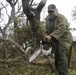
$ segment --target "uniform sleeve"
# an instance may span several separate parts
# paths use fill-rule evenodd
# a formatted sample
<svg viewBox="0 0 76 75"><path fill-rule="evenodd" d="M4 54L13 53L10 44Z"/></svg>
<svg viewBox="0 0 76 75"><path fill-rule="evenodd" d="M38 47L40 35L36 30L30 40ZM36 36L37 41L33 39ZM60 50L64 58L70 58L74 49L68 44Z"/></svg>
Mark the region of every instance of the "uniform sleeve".
<svg viewBox="0 0 76 75"><path fill-rule="evenodd" d="M67 24L67 20L64 18L59 18L58 21L59 19L59 24L57 25L57 29L49 35L51 36L57 39L57 40L68 30L66 29L68 22Z"/></svg>

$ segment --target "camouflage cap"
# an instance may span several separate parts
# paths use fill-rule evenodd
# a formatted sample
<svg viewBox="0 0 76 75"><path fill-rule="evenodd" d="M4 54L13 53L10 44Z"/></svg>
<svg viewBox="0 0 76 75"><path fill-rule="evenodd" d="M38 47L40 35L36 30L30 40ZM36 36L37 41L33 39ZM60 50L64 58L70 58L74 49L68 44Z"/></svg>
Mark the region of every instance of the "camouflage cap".
<svg viewBox="0 0 76 75"><path fill-rule="evenodd" d="M48 11L56 11L57 9L55 5L53 4L52 4L48 6Z"/></svg>

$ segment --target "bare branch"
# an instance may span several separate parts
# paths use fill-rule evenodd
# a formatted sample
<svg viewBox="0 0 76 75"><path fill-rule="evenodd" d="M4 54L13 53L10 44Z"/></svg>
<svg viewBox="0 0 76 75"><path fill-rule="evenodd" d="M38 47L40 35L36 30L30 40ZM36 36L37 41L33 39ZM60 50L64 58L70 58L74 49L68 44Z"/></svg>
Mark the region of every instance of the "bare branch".
<svg viewBox="0 0 76 75"><path fill-rule="evenodd" d="M5 64L10 64L16 62L23 57L20 56L19 57L11 59L0 59L0 63Z"/></svg>
<svg viewBox="0 0 76 75"><path fill-rule="evenodd" d="M6 13L8 16L9 17L8 13L7 12L7 8L6 10L7 4L5 7L1 1L2 6L5 8L6 12Z"/></svg>
<svg viewBox="0 0 76 75"><path fill-rule="evenodd" d="M3 33L3 30L1 29L1 25L0 28L1 33Z"/></svg>
<svg viewBox="0 0 76 75"><path fill-rule="evenodd" d="M13 5L12 0L5 0L12 6Z"/></svg>
<svg viewBox="0 0 76 75"><path fill-rule="evenodd" d="M1 5L4 7L0 8L0 18L2 14L1 15L1 10L6 7L8 6L6 4L5 7L1 1Z"/></svg>
<svg viewBox="0 0 76 75"><path fill-rule="evenodd" d="M29 1L27 0L22 0L23 10L29 21L32 29L33 31L33 32L37 33L38 30L37 27L38 29L37 25L35 15L33 11L32 12L30 8Z"/></svg>
<svg viewBox="0 0 76 75"><path fill-rule="evenodd" d="M40 12L41 12L42 9L45 5L47 0L42 0L39 4L37 8L37 11Z"/></svg>
<svg viewBox="0 0 76 75"><path fill-rule="evenodd" d="M1 38L0 39L2 41L9 41L15 45L15 46L19 48L20 52L21 52L26 55L28 54L25 52L25 51L18 43L11 39Z"/></svg>
<svg viewBox="0 0 76 75"><path fill-rule="evenodd" d="M39 4L36 10L36 14L35 12L37 20L40 21L40 14L42 10L42 9L45 5L47 0L42 0Z"/></svg>
<svg viewBox="0 0 76 75"><path fill-rule="evenodd" d="M11 6L11 7L16 5L18 1L19 0L14 1L16 0L6 0Z"/></svg>
<svg viewBox="0 0 76 75"><path fill-rule="evenodd" d="M28 55L27 54L25 51L18 43L11 39L1 38L0 37L0 42L3 41L1 42L5 41L10 42L10 43L15 45L18 49L18 51L19 51L23 54L21 56L14 58L4 59L0 59L0 63L7 64L13 63L18 61L20 59L25 56L26 59Z"/></svg>
<svg viewBox="0 0 76 75"><path fill-rule="evenodd" d="M31 0L30 4L31 6L34 0Z"/></svg>
<svg viewBox="0 0 76 75"><path fill-rule="evenodd" d="M11 17L10 15L8 22L3 29L5 31L8 27L11 22Z"/></svg>
<svg viewBox="0 0 76 75"><path fill-rule="evenodd" d="M19 13L20 9L21 11L22 6L21 5L18 9L18 10L15 14Z"/></svg>
<svg viewBox="0 0 76 75"><path fill-rule="evenodd" d="M16 5L18 1L18 0L15 1L13 0L14 1L14 5Z"/></svg>
<svg viewBox="0 0 76 75"><path fill-rule="evenodd" d="M29 19L33 17L34 17L32 13L31 12L29 2L28 0L22 0L23 10L26 15Z"/></svg>

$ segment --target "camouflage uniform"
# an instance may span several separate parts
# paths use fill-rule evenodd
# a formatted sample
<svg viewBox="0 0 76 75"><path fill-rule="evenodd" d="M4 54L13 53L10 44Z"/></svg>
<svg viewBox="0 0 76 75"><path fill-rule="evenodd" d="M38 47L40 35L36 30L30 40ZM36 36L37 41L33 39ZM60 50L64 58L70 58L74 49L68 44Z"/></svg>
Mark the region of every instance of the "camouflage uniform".
<svg viewBox="0 0 76 75"><path fill-rule="evenodd" d="M72 43L72 36L69 30L69 26L68 28L69 24L67 20L62 14L56 13L55 12L56 16L56 17L54 21L53 22L53 28L51 28L50 20L49 19L49 14L46 18L46 30L47 34L51 36L52 37L52 41L53 39L55 43L53 46L53 48L55 55L55 62L56 70L58 71L59 75L68 75L68 67L67 54L68 49L69 50ZM54 29L52 32L49 30L53 29L54 27Z"/></svg>

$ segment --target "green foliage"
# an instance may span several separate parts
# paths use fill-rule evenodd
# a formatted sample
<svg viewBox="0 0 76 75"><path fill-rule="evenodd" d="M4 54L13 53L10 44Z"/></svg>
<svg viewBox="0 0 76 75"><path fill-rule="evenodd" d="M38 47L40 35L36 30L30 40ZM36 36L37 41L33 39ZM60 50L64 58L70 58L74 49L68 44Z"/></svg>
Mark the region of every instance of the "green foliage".
<svg viewBox="0 0 76 75"><path fill-rule="evenodd" d="M41 66L29 64L28 63L26 60L24 61L23 62L21 58L21 61L17 63L15 63L11 65L9 64L7 68L1 68L0 66L0 75L3 75L4 70L7 69L8 75L52 75L51 71L49 67L50 66ZM67 70L69 71L69 74L67 75L76 75L76 69L70 70L72 69Z"/></svg>
<svg viewBox="0 0 76 75"><path fill-rule="evenodd" d="M18 62L20 63L16 63L12 65L9 64L8 66L10 67L5 68L8 69L7 71L8 73L8 75L50 75L51 73L49 66L41 66L29 64L25 61L22 62L24 63ZM2 68L1 72L0 70L1 75L2 75L2 71L3 73L5 69L4 69Z"/></svg>
<svg viewBox="0 0 76 75"><path fill-rule="evenodd" d="M38 30L39 36L42 38L45 34L46 30L45 29L45 22L40 22L38 25L39 29Z"/></svg>
<svg viewBox="0 0 76 75"><path fill-rule="evenodd" d="M29 40L33 38L33 33L30 26L24 26L20 28L18 26L15 30L15 35L16 39L15 40L20 43L20 42L24 43L22 42L26 42L26 40Z"/></svg>
<svg viewBox="0 0 76 75"><path fill-rule="evenodd" d="M27 26L28 25L20 27L15 28L15 32L14 35L16 42L21 43L26 42L26 40L29 41L35 38L36 38L34 33L29 25ZM44 37L42 36L45 35L45 25L44 27L43 23L39 23L41 24L38 24L38 28L39 26L38 31L39 38L40 38Z"/></svg>
<svg viewBox="0 0 76 75"><path fill-rule="evenodd" d="M0 59L10 59L15 58L19 56L21 56L22 53L20 52L18 47L17 47L9 41L5 41L1 42L0 40L1 44L0 42Z"/></svg>
<svg viewBox="0 0 76 75"><path fill-rule="evenodd" d="M76 75L76 69L73 70L69 69L69 75Z"/></svg>

